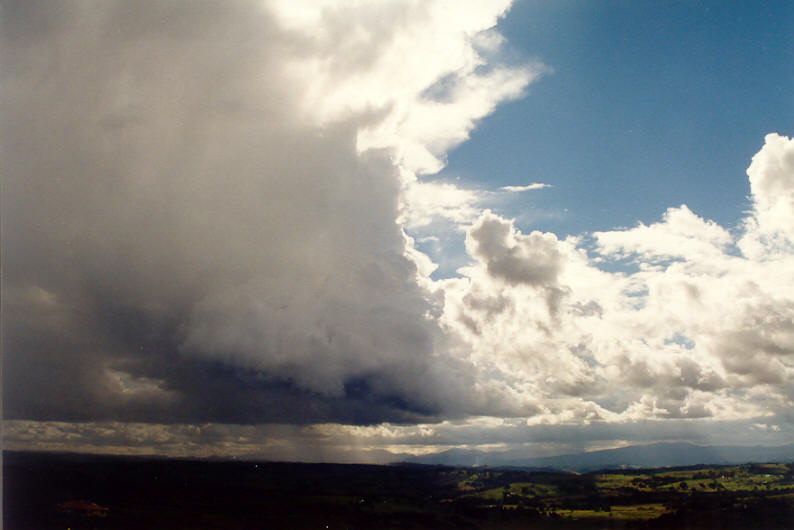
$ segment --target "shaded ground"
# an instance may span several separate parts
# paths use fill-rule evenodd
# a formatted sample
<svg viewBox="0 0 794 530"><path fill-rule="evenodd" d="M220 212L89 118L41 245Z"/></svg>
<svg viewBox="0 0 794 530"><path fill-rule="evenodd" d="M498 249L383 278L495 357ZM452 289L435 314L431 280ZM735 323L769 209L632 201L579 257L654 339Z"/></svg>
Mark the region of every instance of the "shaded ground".
<svg viewBox="0 0 794 530"><path fill-rule="evenodd" d="M679 528L692 529L765 528L794 528L794 464L779 464L610 472L585 474L481 468L456 468L436 466L387 466L199 461L35 453L5 452L3 470L3 521L5 529L260 528L345 528L349 529L490 528Z"/></svg>

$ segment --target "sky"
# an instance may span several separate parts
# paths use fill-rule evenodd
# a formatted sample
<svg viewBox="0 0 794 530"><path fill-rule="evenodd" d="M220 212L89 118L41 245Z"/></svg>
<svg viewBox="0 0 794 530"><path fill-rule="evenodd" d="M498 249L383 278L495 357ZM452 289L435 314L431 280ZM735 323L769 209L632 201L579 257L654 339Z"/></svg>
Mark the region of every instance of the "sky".
<svg viewBox="0 0 794 530"><path fill-rule="evenodd" d="M794 6L787 2L621 2L463 1L59 2L5 0L1 6L2 254L3 443L5 448L344 462L388 462L460 447L530 457L661 441L772 446L794 440Z"/></svg>

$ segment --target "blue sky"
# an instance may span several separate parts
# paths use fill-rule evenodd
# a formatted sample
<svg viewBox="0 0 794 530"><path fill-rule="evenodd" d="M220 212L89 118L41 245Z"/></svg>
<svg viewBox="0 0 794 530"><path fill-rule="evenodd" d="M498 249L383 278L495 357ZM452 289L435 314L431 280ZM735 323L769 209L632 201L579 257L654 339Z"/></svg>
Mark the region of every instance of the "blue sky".
<svg viewBox="0 0 794 530"><path fill-rule="evenodd" d="M746 168L768 132L794 134L794 6L789 2L677 2L579 1L550 2L518 0L496 28L508 39L504 55L513 61L539 60L552 71L528 87L528 96L501 105L472 132L471 139L450 152L447 166L436 178L459 181L461 186L492 188L536 182L548 183L553 187L523 194L501 207L504 214L515 217L521 229L550 231L563 236L657 221L667 208L687 204L696 214L733 228L749 206Z"/></svg>

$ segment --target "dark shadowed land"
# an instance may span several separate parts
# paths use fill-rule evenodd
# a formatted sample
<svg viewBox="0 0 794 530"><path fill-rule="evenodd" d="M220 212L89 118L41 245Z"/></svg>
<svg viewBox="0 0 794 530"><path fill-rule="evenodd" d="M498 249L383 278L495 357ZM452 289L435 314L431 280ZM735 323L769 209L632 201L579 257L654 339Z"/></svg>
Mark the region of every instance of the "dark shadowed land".
<svg viewBox="0 0 794 530"><path fill-rule="evenodd" d="M4 452L3 523L5 529L276 528L362 529L375 528L454 528L487 529L495 528L584 529L623 528L671 529L790 528L794 525L794 464L788 463L608 471L580 474L552 471L413 465L392 466L214 461L18 452Z"/></svg>

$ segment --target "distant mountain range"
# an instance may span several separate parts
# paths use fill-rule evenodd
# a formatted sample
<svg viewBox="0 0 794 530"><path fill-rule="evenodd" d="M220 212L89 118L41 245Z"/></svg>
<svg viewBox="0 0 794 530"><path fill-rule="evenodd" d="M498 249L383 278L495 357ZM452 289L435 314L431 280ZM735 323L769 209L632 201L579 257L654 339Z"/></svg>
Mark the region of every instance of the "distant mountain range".
<svg viewBox="0 0 794 530"><path fill-rule="evenodd" d="M540 458L519 458L514 452L506 453L453 449L436 454L404 458L405 463L434 464L461 466L486 465L493 467L511 467L537 469L551 469L583 472L613 468L643 468L688 466L702 464L714 465L721 464L732 465L750 463L779 462L794 462L794 444L773 447L755 446L703 446L686 443L658 443L647 445L636 445L612 449Z"/></svg>

